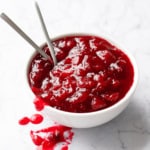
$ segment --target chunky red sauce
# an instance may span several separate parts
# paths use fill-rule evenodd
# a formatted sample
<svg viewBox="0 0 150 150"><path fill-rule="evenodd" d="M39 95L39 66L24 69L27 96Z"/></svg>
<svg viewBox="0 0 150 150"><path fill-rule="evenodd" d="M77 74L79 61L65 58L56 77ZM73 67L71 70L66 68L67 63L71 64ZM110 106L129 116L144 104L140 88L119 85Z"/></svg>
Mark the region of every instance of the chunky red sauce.
<svg viewBox="0 0 150 150"><path fill-rule="evenodd" d="M59 125L56 125L54 126L40 130L35 131L31 131L30 134L31 137L34 144L37 145L37 149L40 150L54 150L59 144L59 149L62 150L68 150L68 146L72 140L73 136L73 131L72 133L71 128Z"/></svg>
<svg viewBox="0 0 150 150"><path fill-rule="evenodd" d="M54 150L55 148L59 148L59 150L68 150L68 147L71 142L74 135L72 128L56 124L49 127L34 131L32 130L30 131L30 135L33 142L37 147L37 150ZM43 120L43 116L39 114L34 114L30 117L28 117L26 116L21 118L18 122L21 125L26 125L30 123L35 124L35 125L40 124Z"/></svg>
<svg viewBox="0 0 150 150"><path fill-rule="evenodd" d="M134 77L133 67L128 57L119 49L105 40L101 38L94 36L67 36L53 41L54 48L58 62L57 66L53 66L53 63L46 60L39 54L36 55L31 62L28 74L29 83L33 92L34 92L37 97L37 101L35 101L38 110L42 109L45 104L50 106L64 111L81 113L86 112L91 112L107 108L118 102L122 98L123 98L130 88L133 82L133 75ZM49 55L49 48L45 45L42 49Z"/></svg>

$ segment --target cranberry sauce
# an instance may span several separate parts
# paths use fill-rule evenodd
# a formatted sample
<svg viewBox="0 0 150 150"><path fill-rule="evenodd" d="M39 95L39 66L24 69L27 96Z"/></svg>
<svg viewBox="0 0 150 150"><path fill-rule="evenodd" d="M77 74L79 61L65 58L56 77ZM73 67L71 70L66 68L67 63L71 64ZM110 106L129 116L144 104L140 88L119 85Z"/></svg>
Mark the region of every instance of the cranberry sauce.
<svg viewBox="0 0 150 150"><path fill-rule="evenodd" d="M36 131L32 131L31 130L30 135L34 144L38 146L37 150L54 150L58 145L63 144L58 148L61 150L68 150L68 144L72 141L73 135L73 131L72 133L71 128L59 125L56 125L54 126L40 130Z"/></svg>
<svg viewBox="0 0 150 150"><path fill-rule="evenodd" d="M52 107L62 110L70 112L76 112L80 113L85 112L91 112L103 109L109 107L117 102L122 98L123 98L130 88L133 82L133 78L134 74L133 67L128 57L119 49L105 40L101 38L94 36L67 36L53 41L54 48L58 62L57 66L53 66L53 63L45 59L39 54L36 55L31 62L28 74L29 83L31 88L34 93L43 103ZM50 55L48 47L46 45L42 48L46 53ZM44 105L39 105L40 109Z"/></svg>
<svg viewBox="0 0 150 150"><path fill-rule="evenodd" d="M68 150L68 146L72 141L74 134L71 128L64 126L56 124L49 127L35 131L31 130L30 132L30 136L33 142L37 147L37 150L53 150L58 147L59 147L59 150ZM30 117L28 117L26 116L21 118L18 122L21 125L26 125L30 123L35 124L35 125L40 124L43 120L43 116L39 114L34 114Z"/></svg>

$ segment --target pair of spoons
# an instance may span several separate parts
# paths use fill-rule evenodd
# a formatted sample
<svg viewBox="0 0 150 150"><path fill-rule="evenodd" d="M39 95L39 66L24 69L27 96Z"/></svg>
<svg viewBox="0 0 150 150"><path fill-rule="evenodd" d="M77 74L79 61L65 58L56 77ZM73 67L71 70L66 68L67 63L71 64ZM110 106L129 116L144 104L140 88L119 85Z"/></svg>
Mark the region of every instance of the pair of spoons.
<svg viewBox="0 0 150 150"><path fill-rule="evenodd" d="M36 50L46 59L50 59L50 56L49 56L34 42L20 27L13 21L4 13L1 13L0 17L7 23L19 34L35 49ZM42 28L47 42L51 55L54 65L58 64L57 63L57 60L55 55L54 48L53 49L52 43L49 36L48 32L46 28L46 26L44 22L40 8L37 2L35 2L35 6L37 11L37 13L39 17Z"/></svg>

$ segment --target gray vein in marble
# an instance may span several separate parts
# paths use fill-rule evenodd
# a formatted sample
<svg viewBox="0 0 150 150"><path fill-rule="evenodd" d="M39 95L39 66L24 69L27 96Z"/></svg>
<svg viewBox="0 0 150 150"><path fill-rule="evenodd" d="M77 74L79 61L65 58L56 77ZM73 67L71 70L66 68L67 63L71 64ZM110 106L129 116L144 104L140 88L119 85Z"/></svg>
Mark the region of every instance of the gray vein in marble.
<svg viewBox="0 0 150 150"><path fill-rule="evenodd" d="M121 149L123 150L127 149L127 147L124 142L122 138L121 139L121 135L122 131L120 130L117 131L118 137L118 139L120 143Z"/></svg>
<svg viewBox="0 0 150 150"><path fill-rule="evenodd" d="M126 140L123 139L124 134L130 134L128 135L133 134L144 135L148 135L149 136L150 135L150 131L141 127L136 127L138 126L134 125L135 131L134 129L130 130L117 130L118 138L118 139L120 143L120 148L123 150L128 150L129 149L126 143ZM130 140L132 140L131 138Z"/></svg>

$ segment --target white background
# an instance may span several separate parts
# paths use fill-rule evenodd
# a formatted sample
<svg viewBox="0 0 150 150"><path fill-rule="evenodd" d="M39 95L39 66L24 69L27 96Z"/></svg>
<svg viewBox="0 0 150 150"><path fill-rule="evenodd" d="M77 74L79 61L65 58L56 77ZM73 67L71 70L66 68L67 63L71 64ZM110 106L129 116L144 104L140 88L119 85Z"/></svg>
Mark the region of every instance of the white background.
<svg viewBox="0 0 150 150"><path fill-rule="evenodd" d="M104 125L95 128L87 129L74 129L75 135L72 142L69 147L69 150L123 150L150 150L150 68L149 70L150 62L150 0L38 0L40 5L51 37L58 35L75 32L92 32L97 34L106 33L122 44L132 53L136 60L138 65L140 76L138 86L130 104L124 112L112 121ZM35 150L35 147L32 143L29 134L29 130L35 128L41 128L38 126L31 125L24 127L20 127L18 124L18 119L25 115L29 116L35 112L32 102L33 98L27 86L25 75L25 71L27 64L29 58L33 52L33 48L25 41L2 20L0 18L0 150ZM4 12L9 16L35 40L39 45L45 41L35 9L33 0L0 0L0 13ZM42 126L51 124L51 121L46 116L45 122Z"/></svg>

